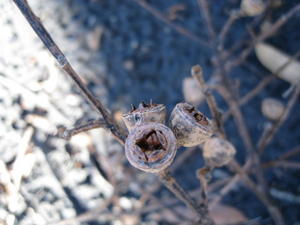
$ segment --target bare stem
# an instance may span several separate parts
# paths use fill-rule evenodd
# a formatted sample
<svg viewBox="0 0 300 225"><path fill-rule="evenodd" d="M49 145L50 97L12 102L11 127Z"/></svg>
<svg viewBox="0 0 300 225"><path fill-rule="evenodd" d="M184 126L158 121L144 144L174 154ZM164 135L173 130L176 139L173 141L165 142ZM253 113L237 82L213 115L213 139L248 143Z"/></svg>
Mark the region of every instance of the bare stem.
<svg viewBox="0 0 300 225"><path fill-rule="evenodd" d="M197 0L197 2L201 11L203 15L209 35L212 41L214 41L216 37L216 35L213 24L212 19L210 12L209 5L207 1L208 0Z"/></svg>
<svg viewBox="0 0 300 225"><path fill-rule="evenodd" d="M274 221L276 225L285 225L285 223L282 215L280 211L269 198L267 194L260 190L255 184L247 175L243 169L237 163L233 161L231 164L236 171L237 172L238 172L241 177L243 181L249 189L255 193L256 195L266 207Z"/></svg>
<svg viewBox="0 0 300 225"><path fill-rule="evenodd" d="M286 120L288 117L292 109L295 104L300 93L300 83L298 83L293 94L290 99L282 115L278 121L262 136L258 144L258 146L257 148L259 153L262 154L265 148L272 140L277 132Z"/></svg>
<svg viewBox="0 0 300 225"><path fill-rule="evenodd" d="M241 14L241 12L236 10L231 12L229 17L225 24L224 25L218 36L219 42L217 49L218 48L221 52L223 49L223 48L226 36L232 26L236 20L240 18Z"/></svg>
<svg viewBox="0 0 300 225"><path fill-rule="evenodd" d="M215 225L215 223L209 218L207 208L206 208L202 206L197 206L193 199L187 194L175 179L168 171L164 170L158 174L160 179L165 186L178 198L182 201L190 208L194 211L196 212L199 217L198 224L201 225Z"/></svg>
<svg viewBox="0 0 300 225"><path fill-rule="evenodd" d="M205 166L197 171L197 176L200 181L201 185L201 193L203 205L208 211L208 184L211 178L211 173L213 169Z"/></svg>
<svg viewBox="0 0 300 225"><path fill-rule="evenodd" d="M203 71L200 65L196 65L192 67L191 72L191 73L195 80L196 79L199 84L201 89L203 93L206 97L206 100L213 118L216 123L217 129L218 129L218 133L224 138L225 138L225 134L223 126L222 117L221 113L219 111L216 101L214 97L208 90L208 88L203 77Z"/></svg>
<svg viewBox="0 0 300 225"><path fill-rule="evenodd" d="M92 120L78 126L68 129L67 129L64 127L60 128L56 136L63 139L70 140L71 137L83 132L98 128L105 128L106 124L102 119L98 119L100 120Z"/></svg>
<svg viewBox="0 0 300 225"><path fill-rule="evenodd" d="M165 15L155 8L143 0L131 0L133 1L140 5L142 7L149 12L158 19L166 24L175 30L179 33L187 37L191 40L196 42L204 46L207 46L208 42L200 38L196 35L194 34L190 31L185 28L170 21Z"/></svg>
<svg viewBox="0 0 300 225"><path fill-rule="evenodd" d="M236 60L232 61L228 61L226 64L226 70L229 70L238 65L242 64L252 51L255 45L258 43L263 41L269 37L275 34L290 18L298 12L300 11L300 4L298 4L285 14L280 17L270 28L263 32L251 41L247 48L245 48L237 58Z"/></svg>
<svg viewBox="0 0 300 225"><path fill-rule="evenodd" d="M84 82L81 78L75 71L70 64L67 59L59 48L53 40L48 32L43 25L40 20L33 12L28 4L26 0L14 0L15 3L24 16L31 26L32 28L45 45L61 67L68 75L77 85L84 95L91 103L91 104L95 106L98 111L103 117L104 120L112 133L120 140L124 142L125 138L122 132L114 122L111 115L108 111L103 105L89 90Z"/></svg>

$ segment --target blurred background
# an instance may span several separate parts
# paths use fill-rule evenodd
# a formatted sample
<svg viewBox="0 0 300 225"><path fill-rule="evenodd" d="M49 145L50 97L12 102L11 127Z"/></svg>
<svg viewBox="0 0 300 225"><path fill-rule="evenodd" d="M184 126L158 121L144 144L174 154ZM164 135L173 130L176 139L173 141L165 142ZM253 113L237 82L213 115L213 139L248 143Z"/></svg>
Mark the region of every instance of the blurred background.
<svg viewBox="0 0 300 225"><path fill-rule="evenodd" d="M87 102L74 84L62 71L37 37L11 0L0 1L0 195L0 225L27 224L116 224L191 224L195 215L177 200L171 193L162 186L154 175L143 173L131 167L124 156L123 147L114 140L108 132L99 129L78 135L67 141L54 137L59 126L71 127L88 120L98 118L98 114ZM209 33L196 0L146 1L146 6L135 0L60 0L38 1L29 0L28 2L77 72L81 75L92 91L113 113L117 121L121 122L121 115L130 109L130 105L152 100L166 105L169 113L178 102L189 101L209 115L208 109L195 82L190 79L190 68L197 63L203 67L205 78L212 86L219 81L213 75L215 51L198 40L209 40ZM221 224L273 224L266 207L239 181L212 210L213 217ZM267 169L265 173L272 199L280 209L288 225L300 225L300 180L299 165L291 168L279 167ZM226 36L224 48L229 50L236 42L245 41L230 57L235 61L253 35L248 28L252 25L252 31L258 33L298 4L297 0L281 1L266 12L252 16L243 16L235 22ZM285 80L275 78L242 108L253 142L257 143L265 128L272 124L261 112L261 101L267 97L276 98L286 105L291 84ZM299 97L295 106L274 140L267 148L261 159L264 163L273 160L300 145L300 108ZM230 71L229 75L236 87L237 96L244 96L271 73L258 59L253 50L245 62ZM180 150L171 168L179 182L197 198L200 188L194 171L203 165L200 149ZM266 42L292 56L300 50L300 16L299 11ZM240 9L240 0L209 1L214 26L217 32L221 30L232 12ZM245 150L233 120L230 116L225 125L228 138L238 149L237 158L242 164L245 160ZM227 168L214 170L211 197L216 196L224 183L233 175ZM220 94L213 92L223 113L228 107ZM178 32L175 24L192 33ZM299 163L299 156L295 155L293 160Z"/></svg>

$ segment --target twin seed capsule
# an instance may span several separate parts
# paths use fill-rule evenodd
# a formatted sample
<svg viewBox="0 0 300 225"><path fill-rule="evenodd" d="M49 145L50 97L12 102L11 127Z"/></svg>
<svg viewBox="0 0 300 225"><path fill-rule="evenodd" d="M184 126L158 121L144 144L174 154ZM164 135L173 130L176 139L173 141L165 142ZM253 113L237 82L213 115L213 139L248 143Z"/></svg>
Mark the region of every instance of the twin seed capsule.
<svg viewBox="0 0 300 225"><path fill-rule="evenodd" d="M192 147L204 143L207 139L213 135L213 131L211 122L207 118L204 114L197 110L191 105L187 103L180 103L176 105L171 114L170 121L170 127L173 131L177 139L178 145L188 147Z"/></svg>
<svg viewBox="0 0 300 225"><path fill-rule="evenodd" d="M203 153L204 161L205 159L207 165L214 168L215 167L221 167L229 163L234 156L236 152L236 151L233 145L229 142L228 141L218 137L214 137L209 139L204 143L203 149Z"/></svg>
<svg viewBox="0 0 300 225"><path fill-rule="evenodd" d="M136 126L141 124L143 123L150 122L165 123L166 115L166 107L162 104L156 104L151 102L150 104L147 104L143 102L139 104L138 109L134 106L132 106L132 110L126 114L123 115L123 120L126 126L129 131Z"/></svg>
<svg viewBox="0 0 300 225"><path fill-rule="evenodd" d="M180 146L190 147L202 144L209 140L213 134L213 131L211 123L205 116L191 105L186 103L181 103L177 104L171 114L170 121L170 128L165 125L164 124L166 116L166 109L164 105L151 103L149 104L141 103L138 108L133 107L133 109L128 113L123 115L123 120L129 131L129 134L125 143L125 154L130 163L135 167L146 172L157 173L167 168L172 162L176 154L177 148ZM215 165L224 165L229 160L230 156L234 155L231 150L225 161L216 163L216 157L219 157L223 149L214 151L212 150L211 155L207 154L208 150L206 150L205 158ZM207 149L212 148L211 144L207 144ZM226 146L225 151L228 149Z"/></svg>

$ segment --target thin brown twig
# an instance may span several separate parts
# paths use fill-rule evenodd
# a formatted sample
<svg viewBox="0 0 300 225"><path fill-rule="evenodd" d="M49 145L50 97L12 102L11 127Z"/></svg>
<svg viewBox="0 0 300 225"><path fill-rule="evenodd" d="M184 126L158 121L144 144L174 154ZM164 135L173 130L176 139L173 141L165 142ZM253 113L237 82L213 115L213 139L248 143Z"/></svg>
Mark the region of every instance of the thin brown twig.
<svg viewBox="0 0 300 225"><path fill-rule="evenodd" d="M218 204L228 192L234 188L236 184L240 179L240 177L239 175L235 175L233 178L228 181L226 185L223 186L223 187L218 193L214 199L210 202L209 207L210 208L212 208Z"/></svg>
<svg viewBox="0 0 300 225"><path fill-rule="evenodd" d="M164 15L158 10L143 0L131 0L133 1L140 5L142 7L149 12L158 19L166 24L175 30L179 33L187 37L191 40L200 44L204 46L207 46L208 42L200 38L196 35L192 33L192 32L181 26L172 22Z"/></svg>
<svg viewBox="0 0 300 225"><path fill-rule="evenodd" d="M298 146L294 148L293 149L288 151L280 156L278 159L279 160L284 160L289 158L295 155L300 154L300 146Z"/></svg>
<svg viewBox="0 0 300 225"><path fill-rule="evenodd" d="M241 137L248 152L249 153L253 152L254 150L253 144L251 139L250 134L247 127L245 123L245 121L236 99L233 96L231 92L227 89L223 87L221 92L223 97L229 106L232 113Z"/></svg>
<svg viewBox="0 0 300 225"><path fill-rule="evenodd" d="M206 26L211 40L214 41L216 37L216 33L214 28L211 15L210 16L209 3L208 4L207 0L197 0L197 2L199 6L201 12L202 12L204 20L205 20Z"/></svg>
<svg viewBox="0 0 300 225"><path fill-rule="evenodd" d="M167 203L165 202L159 202L152 204L147 205L138 211L141 213L148 213L150 212L159 210L165 207L166 206L170 206L178 204L180 200L172 198ZM209 185L208 189L209 191L213 191L219 187L227 183L230 178L224 178L223 180L219 180L214 182L213 184ZM192 197L196 199L200 199L200 192L198 188L189 192Z"/></svg>
<svg viewBox="0 0 300 225"><path fill-rule="evenodd" d="M176 196L178 198L185 203L185 204L199 215L198 222L199 220L199 225L213 225L215 224L209 216L208 213L207 208L202 206L203 205L197 206L196 204L192 198L186 193L178 183L171 175L167 170L165 170L161 172L160 171L159 176L161 180L169 190L173 190L172 191Z"/></svg>
<svg viewBox="0 0 300 225"><path fill-rule="evenodd" d="M61 67L67 74L77 85L84 95L89 101L92 105L96 107L97 111L102 115L104 120L112 133L122 142L124 142L125 138L123 133L117 125L113 120L111 115L108 111L103 105L90 91L87 87L84 82L81 78L75 71L66 58L60 49L53 40L43 25L40 20L33 12L28 4L26 0L14 0L15 3L35 32L53 56Z"/></svg>
<svg viewBox="0 0 300 225"><path fill-rule="evenodd" d="M233 116L240 134L244 143L245 144L249 159L250 160L252 161L252 165L255 171L255 176L257 179L258 183L266 195L268 194L268 186L266 181L264 177L263 170L262 170L259 156L255 150L250 137L250 134L246 125L245 120L242 113L240 109L237 101L235 98L231 97L232 95L228 89L224 88L224 92L227 92L225 99L233 113Z"/></svg>
<svg viewBox="0 0 300 225"><path fill-rule="evenodd" d="M208 212L208 184L210 180L211 176L212 168L204 166L203 168L197 170L197 178L199 179L201 186L201 195L203 207L205 207Z"/></svg>
<svg viewBox="0 0 300 225"><path fill-rule="evenodd" d="M226 76L228 72L221 53L219 49L215 47L216 53L216 58L215 62L216 66L216 73L220 76L224 86L223 91L225 95L225 99L230 107L233 111L233 116L247 150L249 156L249 160L251 160L256 170L256 176L263 189L263 190L267 190L267 186L261 170L260 169L260 161L258 156L254 150L254 146L251 139L250 134L247 127L242 113L239 107L238 100L233 92L233 85L229 78ZM274 212L272 208L270 208L267 199L262 199L266 205L275 221L277 224L277 220L279 220L278 224L282 224L279 215L278 218L274 217ZM249 182L254 185L254 189L256 186L248 176L246 176ZM265 195L265 191L262 193L256 193L258 194Z"/></svg>
<svg viewBox="0 0 300 225"><path fill-rule="evenodd" d="M300 169L300 163L298 162L289 161L283 160L273 160L275 161L270 161L262 164L263 169L264 168L279 167L280 167L292 169L298 169L296 170Z"/></svg>
<svg viewBox="0 0 300 225"><path fill-rule="evenodd" d="M213 205L214 205L218 204L227 193L230 192L233 187L235 187L236 183L240 181L240 177L241 177L240 173L236 173L227 183L227 184L223 186L221 190L220 190L218 195L213 199L210 206L213 207ZM248 159L244 165L243 165L242 169L247 175L248 170L250 169L252 164L252 161L249 157ZM238 163L234 161L233 161L236 165Z"/></svg>
<svg viewBox="0 0 300 225"><path fill-rule="evenodd" d="M300 164L296 162L287 161L285 160L295 155L300 154L300 148L299 146L290 150L283 154L276 160L274 160L262 163L262 168L266 169L267 168L275 167L279 167L295 169L299 169ZM225 184L222 188L210 203L210 208L219 203L226 194L231 191L232 188L234 188L237 182L240 181L240 174L236 174L236 175L229 179L229 180L226 185ZM242 168L245 173L250 172L251 168L251 164L249 160L248 159L246 163Z"/></svg>
<svg viewBox="0 0 300 225"><path fill-rule="evenodd" d="M242 106L249 102L252 99L256 96L273 80L285 69L295 60L300 56L300 51L297 51L293 56L289 58L289 60L279 67L275 73L272 73L268 75L260 81L257 85L238 101L239 105ZM229 117L231 115L232 111L230 109L222 115L223 121L226 121Z"/></svg>
<svg viewBox="0 0 300 225"><path fill-rule="evenodd" d="M252 41L247 40L247 37L250 35L248 34L250 33L246 32L240 36L239 41L238 41L231 46L227 51L226 49L226 54L224 58L228 58L233 55L233 54L236 50L241 49L241 47L247 44ZM255 17L251 23L249 24L251 25L247 25L247 31L249 30L253 31L254 30L256 29L257 25L261 24L261 23L266 16L267 16L267 12L269 12L272 7L272 0L268 0L266 3L266 7L263 13ZM247 15L243 11L239 10L240 15L238 16L243 16Z"/></svg>
<svg viewBox="0 0 300 225"><path fill-rule="evenodd" d="M218 51L223 51L225 40L227 34L234 23L235 21L241 17L241 12L236 10L235 10L231 12L229 17L227 21L225 23L223 27L218 36L218 43L219 41L217 48L220 50Z"/></svg>
<svg viewBox="0 0 300 225"><path fill-rule="evenodd" d="M220 76L224 86L224 92L226 95L225 101L226 100L229 106L233 111L233 116L240 134L248 152L249 160L255 169L255 174L259 184L262 189L261 195L265 195L265 199L262 199L265 203L268 209L274 220L278 220L278 224L283 224L279 215L276 219L273 209L269 207L268 200L268 188L266 180L264 179L263 172L260 162L259 155L255 152L253 143L252 142L249 131L246 124L242 113L239 107L238 99L235 95L233 91L234 90L233 85L229 78L227 76L229 70L226 65L226 63L219 49L215 47L216 53L216 71ZM247 175L247 180L253 182ZM254 182L254 188L257 188Z"/></svg>
<svg viewBox="0 0 300 225"><path fill-rule="evenodd" d="M191 157L195 152L194 150L197 149L194 147L192 148L186 149L184 152L177 157L176 158L174 163L173 163L171 168L169 168L171 172L175 173L185 161ZM148 192L144 192L142 196L140 197L140 201L139 199L141 205L145 205L148 200L153 198L154 195L153 194L161 188L162 183L160 182L155 184L154 184ZM144 210L139 210L136 214L146 213L145 212ZM161 207L161 204L160 205Z"/></svg>
<svg viewBox="0 0 300 225"><path fill-rule="evenodd" d="M219 49L215 48L216 52L216 63L217 67L216 69L216 73L219 74L224 85L223 92L225 96L225 99L233 111L235 120L241 136L248 152L253 152L253 146L251 138L243 117L236 99L233 93L231 92L232 88L232 83L228 77L226 76L227 72L227 71L224 64L223 59L219 53L221 53ZM210 24L206 23L206 26L210 27ZM208 16L211 16L210 13L207 13ZM202 9L205 10L205 8Z"/></svg>
<svg viewBox="0 0 300 225"><path fill-rule="evenodd" d="M99 120L92 120L74 127L68 129L64 127L59 128L57 133L56 136L60 138L62 138L66 140L70 140L71 138L72 137L80 133L89 131L90 130L98 128L105 128L106 124L107 125L105 121L101 119L97 119Z"/></svg>
<svg viewBox="0 0 300 225"><path fill-rule="evenodd" d="M255 184L247 175L243 169L244 168L241 168L239 164L234 161L232 161L231 165L234 169L241 177L244 183L248 188L256 194L256 195L267 208L276 225L285 225L285 223L282 215L280 211L269 198L264 191L260 190Z"/></svg>
<svg viewBox="0 0 300 225"><path fill-rule="evenodd" d="M191 73L194 78L199 84L202 91L205 96L211 113L216 124L217 130L221 137L225 138L225 132L223 126L222 116L219 110L215 99L214 96L210 93L208 88L203 77L203 71L200 65L196 65L191 68Z"/></svg>
<svg viewBox="0 0 300 225"><path fill-rule="evenodd" d="M74 81L78 86L85 96L97 109L103 117L104 122L105 121L106 125L114 135L121 143L125 143L125 136L118 126L113 120L111 115L98 99L96 99L86 86L82 80L74 70L69 63L66 58L58 47L53 40L50 35L44 27L37 16L35 16L31 9L26 0L13 0L32 27L33 29L46 46L62 68ZM169 173L163 173L159 175L164 184L178 197L179 196L182 201L188 206L196 209L197 207L193 203L193 201L189 199L187 193L183 189ZM163 15L143 1L138 1L134 0L146 8L157 16L164 21L168 23L168 22ZM171 23L170 25L175 29L185 34L186 30L175 25ZM195 36L197 41L203 43L202 40ZM193 37L193 35L188 35L191 33L186 33L189 37ZM198 211L200 217L204 216ZM203 218L205 219L205 215Z"/></svg>
<svg viewBox="0 0 300 225"><path fill-rule="evenodd" d="M245 48L237 58L236 60L232 61L232 60L227 62L225 67L227 71L243 63L244 61L249 55L252 51L254 47L257 43L261 42L273 35L293 16L299 11L300 11L300 4L298 4L285 14L280 17L269 29L264 31L251 41L247 48Z"/></svg>
<svg viewBox="0 0 300 225"><path fill-rule="evenodd" d="M253 89L249 91L246 95L239 99L238 104L241 106L245 105L248 102L260 93L275 77L272 75L270 76L268 76L262 79ZM222 117L223 121L225 121L229 118L232 113L232 110L230 109L223 113Z"/></svg>
<svg viewBox="0 0 300 225"><path fill-rule="evenodd" d="M298 83L298 84L295 88L295 90L288 103L283 113L278 121L268 130L265 133L261 138L258 143L257 147L259 154L262 154L267 145L271 142L277 132L283 124L287 119L292 109L295 104L300 93L300 83Z"/></svg>

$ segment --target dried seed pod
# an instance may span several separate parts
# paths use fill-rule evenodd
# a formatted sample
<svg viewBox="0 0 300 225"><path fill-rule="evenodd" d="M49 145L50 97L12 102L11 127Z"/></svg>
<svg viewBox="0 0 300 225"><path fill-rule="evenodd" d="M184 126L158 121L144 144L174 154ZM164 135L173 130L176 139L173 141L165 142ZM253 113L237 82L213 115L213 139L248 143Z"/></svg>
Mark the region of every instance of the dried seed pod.
<svg viewBox="0 0 300 225"><path fill-rule="evenodd" d="M165 122L166 114L166 109L164 105L162 104L156 104L151 102L147 104L143 102L139 104L138 108L132 105L132 109L129 113L125 114L124 114L122 118L126 126L129 131L137 125L147 122L154 122L163 123Z"/></svg>
<svg viewBox="0 0 300 225"><path fill-rule="evenodd" d="M172 162L176 154L176 139L171 129L164 125L160 123L144 123L138 126L137 126L131 130L126 140L125 145L125 154L130 163L135 167L141 170L148 172L156 173L168 167Z"/></svg>
<svg viewBox="0 0 300 225"><path fill-rule="evenodd" d="M183 86L182 88L185 101L192 104L196 106L200 104L200 103L204 101L205 97L198 82L195 82L194 78L192 77L188 77L183 80Z"/></svg>
<svg viewBox="0 0 300 225"><path fill-rule="evenodd" d="M283 52L279 49L273 46L266 43L258 43L255 47L255 52L260 62L269 70L277 76L282 79L286 81L291 83L293 85L297 85L300 81L300 62L297 60L292 60L289 64L285 66L285 64L291 60L291 56Z"/></svg>
<svg viewBox="0 0 300 225"><path fill-rule="evenodd" d="M265 3L261 0L242 0L241 5L241 11L245 13L248 16L256 16L262 14L265 9Z"/></svg>
<svg viewBox="0 0 300 225"><path fill-rule="evenodd" d="M177 139L177 143L181 146L190 147L195 146L202 143L213 134L213 131L211 123L207 118L207 117L197 110L191 105L187 103L180 103L175 106L172 112L170 119L170 127L173 131Z"/></svg>
<svg viewBox="0 0 300 225"><path fill-rule="evenodd" d="M233 158L236 152L236 151L233 145L229 142L228 141L218 137L214 137L209 139L204 143L203 150L203 156L208 166L215 167L220 167L225 165L229 163Z"/></svg>
<svg viewBox="0 0 300 225"><path fill-rule="evenodd" d="M267 98L262 101L261 109L263 114L266 118L267 118L271 120L275 120L275 121L279 119L282 115L284 111L284 105L279 101L273 98Z"/></svg>

